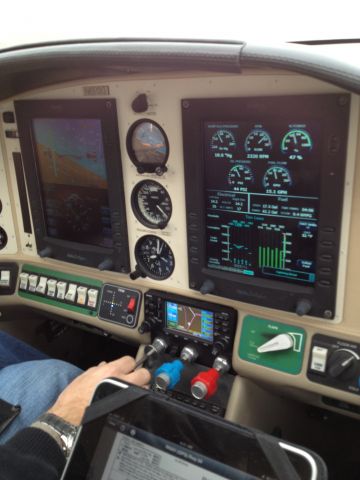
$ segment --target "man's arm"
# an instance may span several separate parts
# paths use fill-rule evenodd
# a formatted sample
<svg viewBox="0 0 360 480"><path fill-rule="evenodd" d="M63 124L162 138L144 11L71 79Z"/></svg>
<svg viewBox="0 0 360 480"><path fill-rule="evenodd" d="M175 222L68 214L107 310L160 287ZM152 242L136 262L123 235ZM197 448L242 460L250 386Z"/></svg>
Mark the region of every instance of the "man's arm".
<svg viewBox="0 0 360 480"><path fill-rule="evenodd" d="M53 431L49 432L48 427L42 428L38 421L33 427L22 430L4 445L0 447L0 480L46 480L59 480L65 464L65 456L62 450L62 439ZM96 367L92 367L74 380L61 394L49 412L62 420L75 426L80 425L84 412L90 401L96 387L103 379L110 377L115 377L121 380L141 386L148 384L150 380L150 373L144 368L134 371L136 361L130 357L124 357L109 363L104 362Z"/></svg>

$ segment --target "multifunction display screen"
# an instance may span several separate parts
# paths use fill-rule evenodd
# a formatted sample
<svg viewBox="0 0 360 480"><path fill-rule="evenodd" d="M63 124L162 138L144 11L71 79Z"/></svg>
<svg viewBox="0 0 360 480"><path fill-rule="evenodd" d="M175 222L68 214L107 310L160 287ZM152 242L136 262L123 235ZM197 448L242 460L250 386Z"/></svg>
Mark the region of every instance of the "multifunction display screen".
<svg viewBox="0 0 360 480"><path fill-rule="evenodd" d="M44 204L44 211L47 235L54 238L109 248L113 246L108 193L108 184L105 161L102 132L102 124L100 119L92 118L34 118L32 122L33 140L36 154Z"/></svg>
<svg viewBox="0 0 360 480"><path fill-rule="evenodd" d="M168 301L166 301L166 327L169 329L174 330L197 337L206 341L213 342L214 318L214 313L210 311L196 308Z"/></svg>
<svg viewBox="0 0 360 480"><path fill-rule="evenodd" d="M220 121L204 123L206 206L206 262L208 268L254 277L291 281L298 284L310 285L315 283L317 234L319 216L320 184L321 132L318 122L293 119L290 123L286 121L274 122Z"/></svg>

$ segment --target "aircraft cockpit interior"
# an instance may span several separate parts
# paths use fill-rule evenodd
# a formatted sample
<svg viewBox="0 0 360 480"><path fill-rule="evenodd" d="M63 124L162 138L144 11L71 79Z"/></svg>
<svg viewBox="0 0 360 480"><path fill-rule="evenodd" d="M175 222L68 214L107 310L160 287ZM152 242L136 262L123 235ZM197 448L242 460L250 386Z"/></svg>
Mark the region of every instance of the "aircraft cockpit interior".
<svg viewBox="0 0 360 480"><path fill-rule="evenodd" d="M224 419L234 424L261 431L315 452L325 461L331 479L356 479L359 471L360 367L360 252L360 169L359 118L360 66L342 59L342 46L290 45L273 47L242 42L150 41L94 41L26 46L0 52L0 328L53 356L73 363L82 369L129 353L152 372L151 391L191 407L193 418ZM312 473L299 478L321 478ZM239 478L212 475L207 478Z"/></svg>

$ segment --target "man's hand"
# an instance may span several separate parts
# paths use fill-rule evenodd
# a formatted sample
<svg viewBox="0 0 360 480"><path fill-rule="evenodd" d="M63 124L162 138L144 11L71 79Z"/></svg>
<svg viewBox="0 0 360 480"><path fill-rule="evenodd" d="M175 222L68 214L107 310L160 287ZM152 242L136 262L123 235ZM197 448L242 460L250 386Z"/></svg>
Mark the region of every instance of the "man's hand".
<svg viewBox="0 0 360 480"><path fill-rule="evenodd" d="M89 369L77 378L62 392L49 412L54 414L62 418L66 421L74 425L79 425L83 416L85 409L88 405L94 392L96 386L104 379L110 377L115 377L130 383L140 386L146 386L150 381L150 375L149 371L143 368L133 371L135 367L135 360L128 355L117 360L107 363L104 362L97 366Z"/></svg>

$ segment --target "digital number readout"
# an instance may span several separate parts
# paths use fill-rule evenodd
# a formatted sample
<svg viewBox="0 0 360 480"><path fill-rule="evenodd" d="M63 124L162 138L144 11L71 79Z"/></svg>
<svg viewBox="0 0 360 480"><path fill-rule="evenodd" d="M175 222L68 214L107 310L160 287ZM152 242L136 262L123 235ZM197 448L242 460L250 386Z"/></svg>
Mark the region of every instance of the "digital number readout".
<svg viewBox="0 0 360 480"><path fill-rule="evenodd" d="M313 284L315 280L315 268L319 207L320 175L321 167L320 130L317 122L275 123L228 122L204 122L206 197L206 262L208 268L242 274L247 276L290 281L305 285Z"/></svg>
<svg viewBox="0 0 360 480"><path fill-rule="evenodd" d="M169 329L174 330L197 337L206 341L213 342L214 315L213 312L192 307L172 302L166 301L166 327Z"/></svg>

